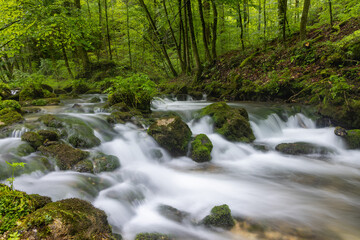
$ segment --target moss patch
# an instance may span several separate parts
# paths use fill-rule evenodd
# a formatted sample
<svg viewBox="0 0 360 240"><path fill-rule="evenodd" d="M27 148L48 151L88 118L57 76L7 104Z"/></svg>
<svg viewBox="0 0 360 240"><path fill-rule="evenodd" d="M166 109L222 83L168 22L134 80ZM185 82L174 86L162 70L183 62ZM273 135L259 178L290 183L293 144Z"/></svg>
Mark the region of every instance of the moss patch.
<svg viewBox="0 0 360 240"><path fill-rule="evenodd" d="M211 152L213 147L212 143L208 137L204 134L200 134L195 137L195 138L191 143L190 157L195 161L198 162L206 162L211 160Z"/></svg>
<svg viewBox="0 0 360 240"><path fill-rule="evenodd" d="M303 142L298 142L294 143L284 143L277 145L275 149L280 152L287 154L293 155L312 154L327 154L332 151L332 150L325 147L314 144Z"/></svg>
<svg viewBox="0 0 360 240"><path fill-rule="evenodd" d="M140 233L136 235L135 240L171 240L172 238L168 235L163 234L159 233Z"/></svg>
<svg viewBox="0 0 360 240"><path fill-rule="evenodd" d="M354 129L356 130L348 130L346 136L345 134L345 139L349 148L352 149L359 149L360 147L360 130L358 129Z"/></svg>
<svg viewBox="0 0 360 240"><path fill-rule="evenodd" d="M207 226L212 227L217 227L227 229L231 229L235 224L235 222L232 216L231 217L231 212L228 206L229 205L224 204L224 205L212 207L211 214L205 217L202 222Z"/></svg>
<svg viewBox="0 0 360 240"><path fill-rule="evenodd" d="M36 149L42 145L44 141L44 138L37 133L33 132L26 132L21 136L21 140L24 141L28 142L32 147Z"/></svg>

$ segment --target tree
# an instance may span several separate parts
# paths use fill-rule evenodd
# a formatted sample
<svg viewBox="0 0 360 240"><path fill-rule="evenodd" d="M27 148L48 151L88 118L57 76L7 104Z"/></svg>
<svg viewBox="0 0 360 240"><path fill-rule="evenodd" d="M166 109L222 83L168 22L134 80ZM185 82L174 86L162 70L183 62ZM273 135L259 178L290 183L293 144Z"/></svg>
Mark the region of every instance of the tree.
<svg viewBox="0 0 360 240"><path fill-rule="evenodd" d="M303 41L306 39L306 28L308 16L308 14L310 6L310 0L304 0L303 12L302 13L300 27L300 40Z"/></svg>

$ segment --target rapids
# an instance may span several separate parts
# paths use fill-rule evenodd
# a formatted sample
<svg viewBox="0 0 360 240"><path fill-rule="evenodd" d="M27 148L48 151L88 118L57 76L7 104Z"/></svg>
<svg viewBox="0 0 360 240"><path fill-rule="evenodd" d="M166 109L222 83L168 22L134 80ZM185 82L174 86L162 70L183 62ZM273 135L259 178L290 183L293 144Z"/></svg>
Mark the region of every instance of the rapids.
<svg viewBox="0 0 360 240"><path fill-rule="evenodd" d="M15 188L26 192L50 196L54 201L66 198L76 197L90 201L97 207L105 211L114 232L119 233L126 239L133 239L138 232L157 232L174 235L178 239L248 239L233 231L212 231L194 223L204 218L215 205L228 204L234 217L248 218L278 228L284 225L299 228L308 228L326 239L360 239L360 150L347 150L343 141L334 134L334 128L317 128L308 111L297 107L252 103L230 103L234 107L244 107L248 110L252 128L257 140L252 144L230 142L214 132L211 119L207 117L194 121L195 112L211 103L206 101L179 101L168 99L155 99L152 104L152 111L170 111L177 112L189 126L194 134L206 133L214 145L211 162L199 164L186 157L173 158L148 135L145 130L129 123L110 126L104 119L109 114L103 111L100 104L91 104L87 102L93 95L85 95L81 99L64 101L61 107L45 108L39 113L27 116L30 120L40 114L51 113L80 118L91 125L102 142L100 146L88 151L100 150L105 153L117 156L120 160L121 168L113 172L105 172L97 175L67 171L58 171L48 172L40 170L17 176L14 183ZM299 141L313 143L328 147L334 151L327 155L290 156L279 153L274 149L277 144L295 142ZM22 133L29 129L24 128L15 132L8 138L0 139L0 161L4 161L8 158L12 148L21 144L20 138ZM160 205L168 205L190 214L189 218L180 223L169 219L159 213ZM80 109L71 108L74 103L82 105ZM21 159L26 162L37 153Z"/></svg>

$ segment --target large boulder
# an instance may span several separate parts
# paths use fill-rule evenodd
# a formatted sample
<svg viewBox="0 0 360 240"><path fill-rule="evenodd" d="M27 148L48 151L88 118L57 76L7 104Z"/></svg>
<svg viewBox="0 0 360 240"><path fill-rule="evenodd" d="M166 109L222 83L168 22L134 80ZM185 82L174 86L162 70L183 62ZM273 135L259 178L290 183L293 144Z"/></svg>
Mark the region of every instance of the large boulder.
<svg viewBox="0 0 360 240"><path fill-rule="evenodd" d="M174 116L176 117L170 117L158 119L157 121L150 126L147 132L151 136L158 142L158 144L170 152L173 156L181 156L186 155L188 149L188 145L191 138L192 133L190 129L187 124L182 121L180 117Z"/></svg>
<svg viewBox="0 0 360 240"><path fill-rule="evenodd" d="M202 221L202 222L205 226L212 227L223 228L228 230L235 226L235 222L231 214L231 211L228 205L224 204L224 205L212 207L211 214L205 217Z"/></svg>
<svg viewBox="0 0 360 240"><path fill-rule="evenodd" d="M211 117L215 124L215 131L231 141L250 142L252 142L256 139L251 128L247 112L244 108L232 108L224 102L220 102L218 103L214 103L204 108L200 112L199 117L203 117L207 115Z"/></svg>
<svg viewBox="0 0 360 240"><path fill-rule="evenodd" d="M95 136L94 133L93 129L88 126L84 124L72 124L71 127L72 130L70 135L68 138L69 143L73 146L75 147L84 148L91 148L97 146L99 146L101 142L100 139Z"/></svg>
<svg viewBox="0 0 360 240"><path fill-rule="evenodd" d="M120 167L120 163L119 159L115 156L111 155L107 155L103 153L99 152L98 153L97 152L93 158L92 157L94 168L94 172L97 173L109 171L113 171L118 168Z"/></svg>
<svg viewBox="0 0 360 240"><path fill-rule="evenodd" d="M318 154L327 154L331 152L332 152L332 150L326 147L315 144L303 142L296 142L294 143L283 143L276 146L275 149L280 152L291 155L299 155Z"/></svg>
<svg viewBox="0 0 360 240"><path fill-rule="evenodd" d="M112 234L110 225L108 224L107 217L103 211L94 207L88 202L80 199L72 198L50 203L23 218L17 224L19 225L9 231L9 233L17 232L20 236L21 239L49 239L63 240L72 239L93 240L114 239Z"/></svg>
<svg viewBox="0 0 360 240"><path fill-rule="evenodd" d="M16 111L8 108L3 108L5 109L0 110L0 128L8 126L15 123L21 122L25 119Z"/></svg>
<svg viewBox="0 0 360 240"><path fill-rule="evenodd" d="M206 162L211 160L211 153L213 146L211 140L204 134L198 134L191 143L190 157L195 161L198 162Z"/></svg>
<svg viewBox="0 0 360 240"><path fill-rule="evenodd" d="M39 147L38 150L40 150L43 154L47 156L54 157L56 160L58 167L62 170L71 170L76 164L88 157L89 153L72 147L62 143L54 142L49 145L45 146L44 145Z"/></svg>

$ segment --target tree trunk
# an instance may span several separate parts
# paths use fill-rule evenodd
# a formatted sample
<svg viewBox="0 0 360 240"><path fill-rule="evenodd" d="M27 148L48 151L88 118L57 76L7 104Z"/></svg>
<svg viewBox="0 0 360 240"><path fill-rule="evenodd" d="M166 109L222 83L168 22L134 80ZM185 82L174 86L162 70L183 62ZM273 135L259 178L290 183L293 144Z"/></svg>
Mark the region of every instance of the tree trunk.
<svg viewBox="0 0 360 240"><path fill-rule="evenodd" d="M174 76L179 76L174 68L172 63L169 57L164 43L161 39L159 35L158 30L147 7L144 2L144 0L139 0L140 4L143 8L145 12L150 25L157 40L160 45L162 52L169 67L171 71Z"/></svg>
<svg viewBox="0 0 360 240"><path fill-rule="evenodd" d="M247 34L248 30L248 26L249 20L248 21L249 17L247 9L248 7L248 0L243 0L243 11L244 15L243 13L244 19L244 29Z"/></svg>
<svg viewBox="0 0 360 240"><path fill-rule="evenodd" d="M191 68L190 53L190 45L189 34L188 19L187 8L185 5L184 10L184 20L185 24L184 29L184 50L186 62L187 70L187 72L191 72ZM184 2L186 1L188 0L184 0ZM188 4L183 3L186 5Z"/></svg>
<svg viewBox="0 0 360 240"><path fill-rule="evenodd" d="M244 32L244 26L243 28L242 18L240 5L241 4L237 3L237 9L239 20L240 33L240 37L242 49L244 51L245 49L243 36Z"/></svg>
<svg viewBox="0 0 360 240"><path fill-rule="evenodd" d="M210 4L209 0L205 0L203 1L204 13L205 22L206 30L205 28L206 36L206 38L209 45L211 41L211 37L210 22Z"/></svg>
<svg viewBox="0 0 360 240"><path fill-rule="evenodd" d="M212 7L213 11L213 17L212 34L212 54L214 59L218 58L217 57L216 43L217 41L217 30L218 14L216 5L215 0L211 0Z"/></svg>
<svg viewBox="0 0 360 240"><path fill-rule="evenodd" d="M261 10L262 12L262 7L261 0L259 0L258 5L258 9L259 7L258 12L258 29L259 33L261 29L261 12L262 14Z"/></svg>
<svg viewBox="0 0 360 240"><path fill-rule="evenodd" d="M295 6L296 10L295 17L295 23L297 23L299 19L299 0L295 0Z"/></svg>
<svg viewBox="0 0 360 240"><path fill-rule="evenodd" d="M204 17L203 10L202 0L198 0L199 9L200 17L202 28L203 41L205 52L205 57L208 62L211 62L211 58L209 49L208 42L206 36L206 25Z"/></svg>
<svg viewBox="0 0 360 240"><path fill-rule="evenodd" d="M191 6L191 2L189 1L187 1L187 10L189 26L191 43L195 60L196 67L197 71L197 77L196 77L198 80L202 71L202 67L200 58L198 50L195 36L195 32L193 22Z"/></svg>
<svg viewBox="0 0 360 240"><path fill-rule="evenodd" d="M89 19L91 19L91 12L89 4L89 0L87 0L87 6L89 15Z"/></svg>
<svg viewBox="0 0 360 240"><path fill-rule="evenodd" d="M85 49L82 45L81 45L77 47L78 52L82 60L83 64L83 68L84 72L88 72L90 69L90 61L87 53ZM80 12L81 8L80 0L74 0L75 6Z"/></svg>
<svg viewBox="0 0 360 240"><path fill-rule="evenodd" d="M264 0L263 6L264 22L264 31L263 29L264 38L265 46L266 44L267 39L266 36L267 26L266 11L266 0Z"/></svg>
<svg viewBox="0 0 360 240"><path fill-rule="evenodd" d="M287 4L287 0L278 0L278 16L279 32L283 33L282 34L283 41L287 40L286 39L286 20Z"/></svg>
<svg viewBox="0 0 360 240"><path fill-rule="evenodd" d="M329 5L329 9L330 21L330 25L332 28L333 24L333 19L332 8L332 4L331 0L328 0Z"/></svg>
<svg viewBox="0 0 360 240"><path fill-rule="evenodd" d="M108 15L108 9L107 0L104 0L105 6L105 14L106 24L107 40L108 46L109 56L110 60L112 60L112 56L111 43L109 30Z"/></svg>
<svg viewBox="0 0 360 240"><path fill-rule="evenodd" d="M126 0L126 15L127 21L126 19L127 23L126 22L127 26L127 30L128 46L129 60L130 66L130 70L132 67L132 60L131 43L130 34L129 17L129 0Z"/></svg>
<svg viewBox="0 0 360 240"><path fill-rule="evenodd" d="M310 0L304 0L303 12L302 13L300 27L300 40L303 41L306 39L306 28L308 16L308 14L310 6Z"/></svg>
<svg viewBox="0 0 360 240"><path fill-rule="evenodd" d="M65 62L65 65L69 74L72 79L74 78L73 74L70 67L68 59L64 45L62 45L62 51Z"/></svg>

